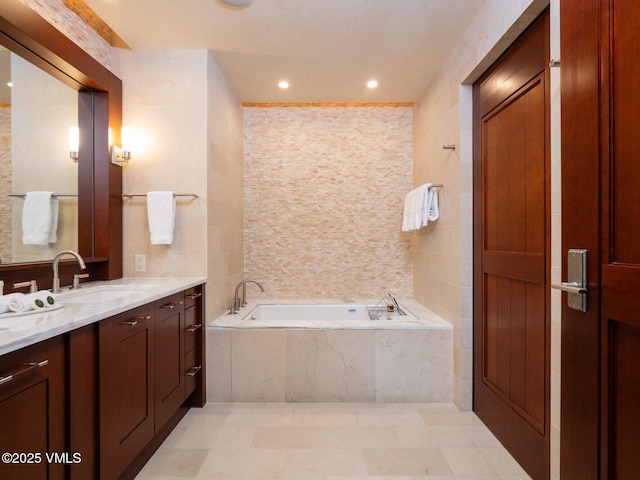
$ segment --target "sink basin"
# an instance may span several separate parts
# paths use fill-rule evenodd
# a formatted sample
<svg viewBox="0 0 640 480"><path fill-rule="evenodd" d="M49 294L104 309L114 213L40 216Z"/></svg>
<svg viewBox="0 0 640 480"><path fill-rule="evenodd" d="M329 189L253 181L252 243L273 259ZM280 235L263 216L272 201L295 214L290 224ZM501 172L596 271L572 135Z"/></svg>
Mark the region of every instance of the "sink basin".
<svg viewBox="0 0 640 480"><path fill-rule="evenodd" d="M62 304L80 304L103 303L116 300L158 287L157 285L103 285L105 286L85 287L78 290L68 291L61 294L57 297L58 302Z"/></svg>

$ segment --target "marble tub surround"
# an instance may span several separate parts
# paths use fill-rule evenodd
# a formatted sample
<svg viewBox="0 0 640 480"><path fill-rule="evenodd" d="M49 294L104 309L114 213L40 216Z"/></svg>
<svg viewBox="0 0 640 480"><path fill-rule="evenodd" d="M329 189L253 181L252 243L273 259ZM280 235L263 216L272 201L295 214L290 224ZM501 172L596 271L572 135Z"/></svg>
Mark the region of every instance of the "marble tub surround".
<svg viewBox="0 0 640 480"><path fill-rule="evenodd" d="M341 328L333 329L314 327L308 329L266 328L242 329L223 327L237 317L247 316L253 306L249 305L237 315L224 315L212 322L207 333L208 401L263 402L452 402L453 340L453 328L423 306L412 300L399 302L419 318L433 317L432 328L425 324L409 328L393 329L393 320L372 322L373 327L360 329ZM297 301L306 304L311 302Z"/></svg>
<svg viewBox="0 0 640 480"><path fill-rule="evenodd" d="M64 307L53 311L45 310L41 313L11 318L0 319L0 355L5 354L107 318L130 309L143 305L206 282L205 277L184 277L164 278L125 278L109 281L100 281L83 283L82 288L76 291L64 290L59 294L55 294L56 302ZM95 301L99 296L90 297L91 292L108 291L121 293L123 295L102 295L107 301ZM85 303L77 297L77 295L87 295Z"/></svg>

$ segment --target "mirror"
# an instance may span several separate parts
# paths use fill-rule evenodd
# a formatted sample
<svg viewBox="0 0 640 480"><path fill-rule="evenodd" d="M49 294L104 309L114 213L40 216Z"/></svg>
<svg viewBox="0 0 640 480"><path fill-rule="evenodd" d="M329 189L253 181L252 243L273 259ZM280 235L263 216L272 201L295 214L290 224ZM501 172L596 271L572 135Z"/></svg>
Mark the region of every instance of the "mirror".
<svg viewBox="0 0 640 480"><path fill-rule="evenodd" d="M5 264L52 260L56 253L65 249L78 250L78 165L69 157L69 126L78 124L78 92L9 50L0 47L0 263ZM23 222L35 222L41 212L24 210L26 192L49 191L56 193L54 201L57 214L52 214L52 233L46 240L23 234Z"/></svg>
<svg viewBox="0 0 640 480"><path fill-rule="evenodd" d="M0 12L0 44L71 88L77 95L77 122L80 132L77 171L77 251L85 260L90 280L108 280L122 277L122 167L110 163L110 145L119 145L122 120L122 81L99 62L41 17L22 0L3 0ZM39 288L51 288L51 259L0 265L0 279L4 281L5 286L26 280L37 280ZM70 284L77 266L68 261L60 264L61 282ZM61 138L64 149L59 158L69 162L68 133ZM60 126L68 132L69 123L66 119ZM55 251L63 249L59 244ZM53 154L49 153L49 162Z"/></svg>

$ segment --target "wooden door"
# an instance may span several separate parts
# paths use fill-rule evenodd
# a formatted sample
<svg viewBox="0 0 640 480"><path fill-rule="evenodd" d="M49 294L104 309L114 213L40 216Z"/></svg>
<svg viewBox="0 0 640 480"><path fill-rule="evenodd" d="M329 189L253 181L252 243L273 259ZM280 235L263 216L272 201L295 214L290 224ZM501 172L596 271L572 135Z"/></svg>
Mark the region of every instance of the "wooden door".
<svg viewBox="0 0 640 480"><path fill-rule="evenodd" d="M540 16L490 69L474 85L474 410L535 480L549 478L549 364L550 326L549 291L550 239L548 42L549 36L549 11Z"/></svg>
<svg viewBox="0 0 640 480"><path fill-rule="evenodd" d="M637 291L640 284L640 139L640 93L635 85L640 75L640 40L637 33L640 29L640 8L635 0L562 0L561 7L562 88L562 195L563 253L570 248L588 249L588 311L583 313L568 308L563 297L562 335L561 477L565 480L617 479L622 480L640 478L640 410L639 406L640 392L640 296Z"/></svg>

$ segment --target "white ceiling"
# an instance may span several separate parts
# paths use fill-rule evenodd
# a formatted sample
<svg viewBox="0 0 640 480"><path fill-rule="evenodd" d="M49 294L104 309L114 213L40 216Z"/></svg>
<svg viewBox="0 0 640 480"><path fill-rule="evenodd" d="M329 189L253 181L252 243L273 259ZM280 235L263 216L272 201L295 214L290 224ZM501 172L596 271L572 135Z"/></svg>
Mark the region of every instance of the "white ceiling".
<svg viewBox="0 0 640 480"><path fill-rule="evenodd" d="M241 102L413 102L418 100L439 68L486 0L255 0L248 8L236 9L223 6L218 0L84 0L133 50L164 49L209 49ZM375 78L379 84L378 89L368 90L365 82ZM276 87L279 80L287 80L291 86L287 91Z"/></svg>

